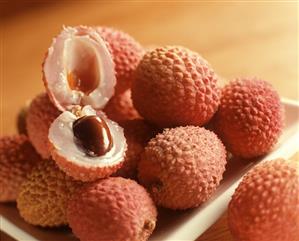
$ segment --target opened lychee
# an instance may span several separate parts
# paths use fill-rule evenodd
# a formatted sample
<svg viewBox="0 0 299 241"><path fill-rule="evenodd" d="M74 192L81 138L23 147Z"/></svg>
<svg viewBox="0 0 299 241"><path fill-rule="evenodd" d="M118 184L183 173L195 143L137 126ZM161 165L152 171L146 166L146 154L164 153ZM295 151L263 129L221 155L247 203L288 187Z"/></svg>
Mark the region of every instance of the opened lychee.
<svg viewBox="0 0 299 241"><path fill-rule="evenodd" d="M23 135L17 135L13 136L4 136L0 138L0 202L4 202L15 201L19 192L20 186L26 179L27 175L31 170L41 159L34 149L29 140L27 136Z"/></svg>
<svg viewBox="0 0 299 241"><path fill-rule="evenodd" d="M82 241L146 241L154 230L156 222L157 212L155 205L147 192L143 187L136 182L132 180L119 177L109 177L109 178L86 184L82 188L78 189L69 202L67 210L67 219L72 230L77 237Z"/></svg>
<svg viewBox="0 0 299 241"><path fill-rule="evenodd" d="M103 112L95 111L91 106L86 106L82 108L78 106L71 111L64 111L52 124L49 131L49 137L51 152L53 158L61 169L71 176L78 180L87 181L91 181L109 176L117 170L122 165L127 147L126 140L124 136L123 129L116 123L108 119Z"/></svg>
<svg viewBox="0 0 299 241"><path fill-rule="evenodd" d="M52 44L47 53L44 61L43 68L44 82L51 100L58 109L62 111L71 108L75 105L91 105L94 109L99 109L104 107L114 93L114 88L116 83L115 70L115 66L107 44L100 36L94 28L81 26L75 27L64 27L61 33L53 40Z"/></svg>

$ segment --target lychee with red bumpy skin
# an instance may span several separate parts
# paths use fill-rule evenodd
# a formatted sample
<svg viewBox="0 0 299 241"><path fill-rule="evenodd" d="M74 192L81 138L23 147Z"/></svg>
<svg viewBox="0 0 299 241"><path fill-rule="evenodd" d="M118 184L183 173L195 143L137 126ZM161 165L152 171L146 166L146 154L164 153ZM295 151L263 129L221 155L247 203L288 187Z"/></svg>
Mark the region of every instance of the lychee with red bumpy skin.
<svg viewBox="0 0 299 241"><path fill-rule="evenodd" d="M208 199L218 186L225 170L226 160L226 153L225 148L222 143L214 133L201 127L189 126L184 127L179 127L171 129L165 129L162 133L151 139L145 149L144 153L142 154L138 169L138 177L141 184L146 187L152 196L156 204L167 208L176 209L186 209L196 207Z"/></svg>
<svg viewBox="0 0 299 241"><path fill-rule="evenodd" d="M161 127L170 127L190 125L196 125L201 126L208 122L217 110L220 97L220 92L217 86L217 77L209 64L198 54L186 48L175 46L169 46L165 47L160 47L146 53L138 66L132 86L132 95L133 103L139 114L147 120Z"/></svg>
<svg viewBox="0 0 299 241"><path fill-rule="evenodd" d="M46 93L42 93L35 97L32 101L27 112L26 123L27 130L29 138L32 144L38 153L45 159L51 158L50 157L49 145L48 138L48 134L49 128L52 122L59 116L60 112L51 102L49 98Z"/></svg>
<svg viewBox="0 0 299 241"><path fill-rule="evenodd" d="M41 159L34 149L29 140L27 136L23 135L16 135L14 136L4 136L0 138L0 202L6 202L15 201L17 197L19 190L20 186L26 179L27 175L31 170Z"/></svg>
<svg viewBox="0 0 299 241"><path fill-rule="evenodd" d="M120 168L124 161L127 145L123 130L118 124L108 119L103 112L96 111L90 106L84 106L83 108L77 107L70 111L64 111L51 125L49 132L49 138L51 153L52 157L60 168L69 175L77 180L86 181L92 181L109 176Z"/></svg>
<svg viewBox="0 0 299 241"><path fill-rule="evenodd" d="M137 167L140 160L141 153L144 151L144 148L150 139L154 137L157 132L157 129L144 121L145 120L139 119L131 120L120 122L120 124L124 129L124 134L126 138L127 144L127 149L124 162L122 166L114 175L129 178L135 179L137 176Z"/></svg>
<svg viewBox="0 0 299 241"><path fill-rule="evenodd" d="M25 219L25 221L31 224L46 227L55 227L65 225L67 224L66 215L67 202L73 193L81 184L61 171L52 160L45 160L35 167L30 174L27 181L22 184L17 200L17 206L21 216Z"/></svg>
<svg viewBox="0 0 299 241"><path fill-rule="evenodd" d="M144 54L144 49L133 37L126 33L116 29L108 27L96 27L96 29L100 35L105 41L109 43L115 65L115 67L117 82L115 89L116 93L120 93L126 90L131 87L131 83L133 79L134 72L141 59Z"/></svg>
<svg viewBox="0 0 299 241"><path fill-rule="evenodd" d="M252 158L266 154L270 151L276 143L282 131L283 123L283 108L278 94L268 82L257 78L241 78L233 81L223 88L222 92L221 103L213 121L213 125L217 133L224 143L227 148L233 155L245 158Z"/></svg>
<svg viewBox="0 0 299 241"><path fill-rule="evenodd" d="M129 89L122 93L116 95L112 97L108 103L103 110L111 120L118 122L140 118L141 118L136 109L134 108L131 97L131 90Z"/></svg>
<svg viewBox="0 0 299 241"><path fill-rule="evenodd" d="M146 241L151 234L155 227L157 214L156 208L152 200L146 190L136 182L132 180L119 177L109 177L109 178L86 184L74 194L73 198L69 202L67 210L67 219L72 230L77 237L82 241L142 241Z"/></svg>
<svg viewBox="0 0 299 241"><path fill-rule="evenodd" d="M77 26L75 27L64 27L60 33L53 41L46 55L43 65L43 80L49 96L54 105L61 111L67 110L72 108L72 106L79 105L83 106L90 105L95 109L102 109L113 95L116 82L115 67L113 57L110 52L108 43L104 41L94 28L85 26Z"/></svg>
<svg viewBox="0 0 299 241"><path fill-rule="evenodd" d="M288 160L279 159L269 161L259 164L247 173L236 190L229 204L228 213L228 221L231 232L235 239L241 241L283 241L297 241L299 236L299 164L298 160Z"/></svg>

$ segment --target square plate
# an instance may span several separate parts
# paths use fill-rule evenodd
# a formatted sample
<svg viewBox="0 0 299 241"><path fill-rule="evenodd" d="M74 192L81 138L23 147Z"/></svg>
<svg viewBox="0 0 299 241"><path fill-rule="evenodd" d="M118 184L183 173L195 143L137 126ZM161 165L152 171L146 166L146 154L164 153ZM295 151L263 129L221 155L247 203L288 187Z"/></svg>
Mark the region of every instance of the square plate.
<svg viewBox="0 0 299 241"><path fill-rule="evenodd" d="M282 135L275 149L266 156L255 161L247 162L233 158L229 160L222 182L216 191L209 200L199 207L191 210L183 211L174 211L163 209L159 209L159 215L156 229L150 239L150 241L172 241L195 240L223 214L232 195L243 175L255 165L261 161L268 160L280 157L287 158L291 157L299 148L299 102L283 99L283 103L285 107L285 127ZM17 240L35 241L39 240L46 241L60 240L67 241L78 241L68 228L46 229L35 227L26 223L19 215L15 204L9 204L0 204L0 229Z"/></svg>

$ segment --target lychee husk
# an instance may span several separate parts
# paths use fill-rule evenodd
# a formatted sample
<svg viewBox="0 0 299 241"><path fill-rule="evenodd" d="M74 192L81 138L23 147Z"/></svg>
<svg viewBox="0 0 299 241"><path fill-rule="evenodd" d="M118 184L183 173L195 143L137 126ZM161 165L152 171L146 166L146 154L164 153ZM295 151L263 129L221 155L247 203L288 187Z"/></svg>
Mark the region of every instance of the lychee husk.
<svg viewBox="0 0 299 241"><path fill-rule="evenodd" d="M33 169L29 176L27 181L22 184L17 200L17 206L21 216L23 217L25 221L31 224L46 227L54 227L67 225L66 212L67 202L73 193L81 184L81 183L68 176L58 168L52 160L45 160Z"/></svg>
<svg viewBox="0 0 299 241"><path fill-rule="evenodd" d="M0 202L12 202L16 200L21 185L26 179L27 175L31 170L41 159L34 149L29 140L27 136L23 135L15 135L13 136L4 136L0 138Z"/></svg>

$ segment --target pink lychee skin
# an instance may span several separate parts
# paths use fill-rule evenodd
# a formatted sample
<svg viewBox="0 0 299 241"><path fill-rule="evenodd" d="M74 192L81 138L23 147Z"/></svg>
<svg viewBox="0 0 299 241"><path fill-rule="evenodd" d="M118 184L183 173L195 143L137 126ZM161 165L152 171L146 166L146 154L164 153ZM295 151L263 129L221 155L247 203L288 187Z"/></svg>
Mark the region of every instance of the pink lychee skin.
<svg viewBox="0 0 299 241"><path fill-rule="evenodd" d="M231 151L233 155L245 158L251 158L266 154L271 150L278 140L283 128L284 111L278 94L268 82L257 78L238 78L233 81L223 88L222 92L221 103L213 121L213 126L229 151Z"/></svg>
<svg viewBox="0 0 299 241"><path fill-rule="evenodd" d="M253 168L243 179L236 190L229 204L228 211L228 221L231 232L235 239L239 241L298 241L299 234L299 163L294 161L291 163L282 159L278 159L262 163Z"/></svg>
<svg viewBox="0 0 299 241"><path fill-rule="evenodd" d="M132 180L119 177L112 177L87 184L81 189L77 191L69 202L67 210L67 219L72 230L77 237L82 241L146 241L155 227L157 211L152 200L144 188Z"/></svg>
<svg viewBox="0 0 299 241"><path fill-rule="evenodd" d="M160 47L146 53L138 66L132 86L132 95L133 103L139 114L147 120L161 127L170 127L190 125L196 125L201 126L208 122L217 110L219 102L220 94L217 84L217 76L214 72L209 64L198 54L188 49L177 46L168 46L166 47Z"/></svg>
<svg viewBox="0 0 299 241"><path fill-rule="evenodd" d="M110 50L112 51L112 55L115 63L115 67L117 82L115 89L115 93L121 93L130 88L133 77L134 72L141 59L144 54L144 50L142 46L132 37L128 34L119 30L109 27L96 27L96 29L100 35L110 46Z"/></svg>
<svg viewBox="0 0 299 241"><path fill-rule="evenodd" d="M112 121L118 122L140 118L141 118L136 109L134 108L131 97L131 90L129 89L124 92L113 96L109 101L103 110Z"/></svg>
<svg viewBox="0 0 299 241"><path fill-rule="evenodd" d="M51 123L59 116L61 112L53 105L46 93L41 93L33 99L29 107L26 118L26 123L27 131L29 138L37 152L45 159L50 158L50 154L48 137L48 133Z"/></svg>

